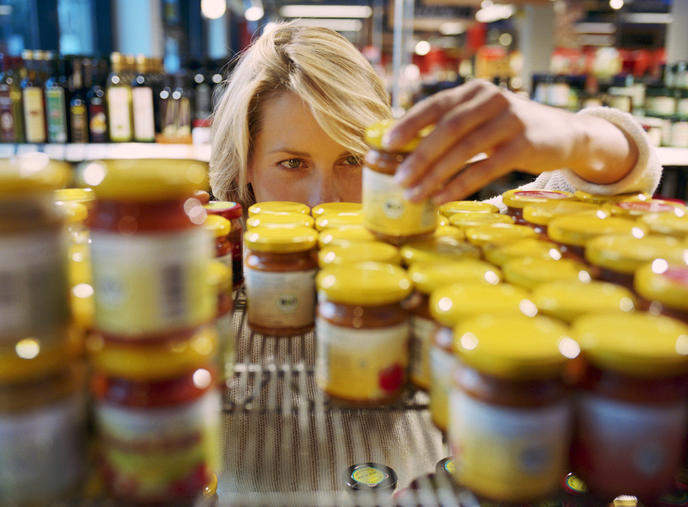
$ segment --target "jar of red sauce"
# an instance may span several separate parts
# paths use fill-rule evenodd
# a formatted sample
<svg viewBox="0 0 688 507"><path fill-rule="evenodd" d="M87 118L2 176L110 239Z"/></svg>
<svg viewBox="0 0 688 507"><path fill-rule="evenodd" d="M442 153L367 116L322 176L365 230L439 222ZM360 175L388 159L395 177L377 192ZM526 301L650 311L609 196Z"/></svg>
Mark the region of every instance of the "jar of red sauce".
<svg viewBox="0 0 688 507"><path fill-rule="evenodd" d="M204 222L204 227L214 239L215 249L215 259L230 267L232 266L232 248L229 240L229 236L231 229L231 223L227 220L220 216L209 215Z"/></svg>
<svg viewBox="0 0 688 507"><path fill-rule="evenodd" d="M554 200L572 200L573 195L568 192L553 190L526 190L517 188L508 191L502 194L503 202L507 207L506 214L512 217L517 224L524 224L523 213L523 208L528 205L540 204Z"/></svg>
<svg viewBox="0 0 688 507"><path fill-rule="evenodd" d="M243 216L243 210L241 204L227 201L212 201L204 205L204 207L209 215L218 215L230 221L231 227L229 238L232 248L232 273L233 285L235 288L241 285L243 281L243 263L242 259L243 255L243 226L242 222Z"/></svg>
<svg viewBox="0 0 688 507"><path fill-rule="evenodd" d="M637 313L624 315L590 315L576 320L571 332L580 343L585 361L585 370L578 386L576 409L577 426L572 451L572 463L574 470L585 482L593 493L604 499L612 499L621 492L634 495L645 501L652 501L671 484L681 464L688 420L688 327L672 318Z"/></svg>

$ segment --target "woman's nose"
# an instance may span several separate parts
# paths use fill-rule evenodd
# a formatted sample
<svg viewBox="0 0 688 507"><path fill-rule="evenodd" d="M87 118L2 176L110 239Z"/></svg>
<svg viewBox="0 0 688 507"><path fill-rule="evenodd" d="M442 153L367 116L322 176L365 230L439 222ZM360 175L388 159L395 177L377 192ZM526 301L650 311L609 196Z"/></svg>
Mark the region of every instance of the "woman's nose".
<svg viewBox="0 0 688 507"><path fill-rule="evenodd" d="M321 172L320 178L315 182L311 189L309 197L309 205L312 207L324 202L337 202L341 200L336 189L334 177L328 170L327 172Z"/></svg>

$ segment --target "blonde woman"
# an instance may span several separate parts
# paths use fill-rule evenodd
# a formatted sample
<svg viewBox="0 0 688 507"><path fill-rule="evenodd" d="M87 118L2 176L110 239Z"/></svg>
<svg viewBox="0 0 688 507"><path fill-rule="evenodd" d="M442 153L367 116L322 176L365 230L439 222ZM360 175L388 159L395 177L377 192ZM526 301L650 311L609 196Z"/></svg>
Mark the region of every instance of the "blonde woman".
<svg viewBox="0 0 688 507"><path fill-rule="evenodd" d="M387 94L380 79L356 48L332 30L282 23L262 35L240 57L214 116L210 182L216 198L247 203L269 200L293 200L313 206L321 202L361 200L361 161L366 148L362 138L367 125L391 116ZM606 108L587 110L575 115L526 100L479 80L439 94L415 106L385 140L391 149L397 148L428 123L438 125L396 174L412 199L431 197L440 202L464 198L514 168L540 175L528 188L576 190L610 194L635 191L654 192L661 176L661 168L640 126L627 114ZM480 152L488 153L489 158L462 171L468 159Z"/></svg>

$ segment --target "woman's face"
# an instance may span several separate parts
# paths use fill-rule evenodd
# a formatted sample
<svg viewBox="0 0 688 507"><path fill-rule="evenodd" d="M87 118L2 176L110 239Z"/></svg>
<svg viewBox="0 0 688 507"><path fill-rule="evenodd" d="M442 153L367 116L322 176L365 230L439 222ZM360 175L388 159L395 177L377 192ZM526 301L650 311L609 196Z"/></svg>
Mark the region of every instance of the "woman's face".
<svg viewBox="0 0 688 507"><path fill-rule="evenodd" d="M347 201L361 202L361 161L329 137L317 123L306 103L292 92L284 92L266 101L262 106L261 129L256 137L248 170L248 176L257 201L284 200L300 202L312 206L325 202Z"/></svg>

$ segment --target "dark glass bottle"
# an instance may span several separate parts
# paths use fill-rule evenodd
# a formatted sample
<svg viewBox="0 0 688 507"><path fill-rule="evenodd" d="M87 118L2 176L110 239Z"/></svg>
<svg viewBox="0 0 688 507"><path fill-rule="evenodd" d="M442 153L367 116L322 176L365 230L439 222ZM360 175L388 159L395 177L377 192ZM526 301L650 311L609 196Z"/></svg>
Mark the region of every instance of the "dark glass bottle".
<svg viewBox="0 0 688 507"><path fill-rule="evenodd" d="M21 93L19 76L17 71L20 64L20 60L5 55L2 60L2 74L0 78L0 142L17 143L24 141L22 110Z"/></svg>
<svg viewBox="0 0 688 507"><path fill-rule="evenodd" d="M89 135L91 143L103 143L108 142L108 135L106 109L105 90L102 85L104 75L101 66L97 60L93 60L87 63L85 61L84 74L89 82L87 84L88 88L87 95L89 126Z"/></svg>
<svg viewBox="0 0 688 507"><path fill-rule="evenodd" d="M205 69L202 67L197 69L193 76L194 86L194 111L193 120L205 120L211 115L211 100L212 90L205 73Z"/></svg>
<svg viewBox="0 0 688 507"><path fill-rule="evenodd" d="M65 60L58 58L51 58L50 53L46 53L45 57L44 66L48 68L52 67L52 71L47 78L44 85L48 136L48 141L52 143L67 143L68 137L67 104L68 86L65 68Z"/></svg>
<svg viewBox="0 0 688 507"><path fill-rule="evenodd" d="M71 143L87 143L89 139L88 133L89 129L88 116L88 104L86 98L86 92L85 83L83 75L83 63L81 59L75 59L72 63L72 76L70 82L69 121L70 125Z"/></svg>

